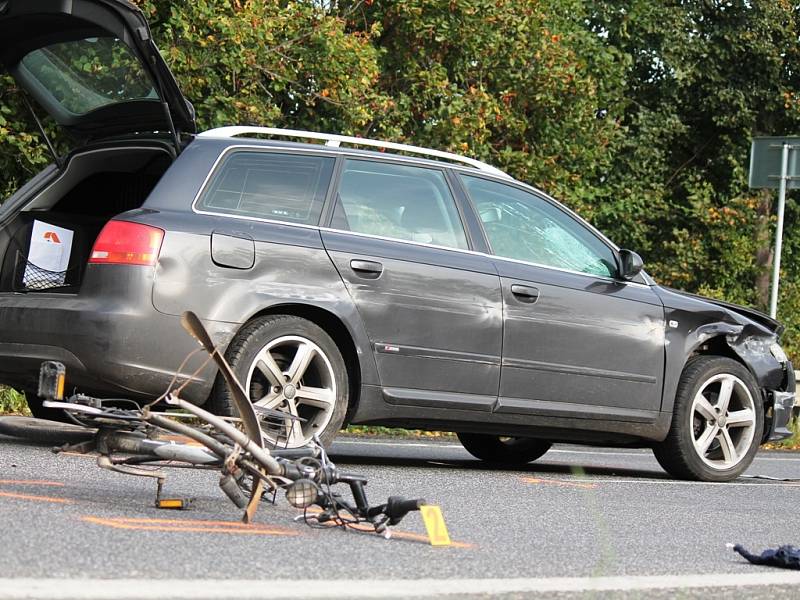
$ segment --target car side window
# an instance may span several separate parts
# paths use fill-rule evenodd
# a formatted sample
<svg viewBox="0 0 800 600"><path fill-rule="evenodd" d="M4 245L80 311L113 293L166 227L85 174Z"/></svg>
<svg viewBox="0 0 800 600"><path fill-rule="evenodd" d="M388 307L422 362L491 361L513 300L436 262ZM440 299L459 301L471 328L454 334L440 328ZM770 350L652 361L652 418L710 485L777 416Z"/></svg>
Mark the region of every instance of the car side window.
<svg viewBox="0 0 800 600"><path fill-rule="evenodd" d="M336 229L461 249L468 249L466 235L453 198L443 172L435 169L401 165L372 161L347 159L338 189L337 201L331 226Z"/></svg>
<svg viewBox="0 0 800 600"><path fill-rule="evenodd" d="M472 176L460 176L478 212L490 244L495 255L552 267L607 277L615 276L617 270L614 252L579 222L549 202L535 195L511 186Z"/></svg>
<svg viewBox="0 0 800 600"><path fill-rule="evenodd" d="M209 212L267 219L309 225L317 225L333 171L335 158L327 157L254 151L235 151L228 156L216 173L200 199L197 208Z"/></svg>

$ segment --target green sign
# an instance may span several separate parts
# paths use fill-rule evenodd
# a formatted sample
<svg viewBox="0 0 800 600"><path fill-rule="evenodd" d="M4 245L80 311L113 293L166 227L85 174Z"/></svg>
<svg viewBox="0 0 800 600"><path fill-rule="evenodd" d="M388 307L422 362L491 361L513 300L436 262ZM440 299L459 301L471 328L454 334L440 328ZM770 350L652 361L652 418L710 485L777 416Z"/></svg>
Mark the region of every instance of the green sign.
<svg viewBox="0 0 800 600"><path fill-rule="evenodd" d="M788 144L790 148L787 167L787 189L800 188L800 137L794 136L787 136L783 137L775 136L752 138L749 178L749 188L761 188L778 189L781 177L782 153L783 144Z"/></svg>
<svg viewBox="0 0 800 600"><path fill-rule="evenodd" d="M753 137L751 148L751 157L749 177L749 188L778 188L778 205L770 305L770 317L775 318L777 314L777 307L781 257L786 193L788 189L800 187L800 176L798 176L798 155L800 155L800 136L789 136L779 137Z"/></svg>

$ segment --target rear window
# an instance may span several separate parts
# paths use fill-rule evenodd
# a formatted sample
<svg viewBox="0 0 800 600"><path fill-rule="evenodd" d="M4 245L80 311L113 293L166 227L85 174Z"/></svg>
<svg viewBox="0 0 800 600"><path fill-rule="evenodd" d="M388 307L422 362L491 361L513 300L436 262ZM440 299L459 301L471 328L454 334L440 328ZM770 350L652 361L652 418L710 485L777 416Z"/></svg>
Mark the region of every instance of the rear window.
<svg viewBox="0 0 800 600"><path fill-rule="evenodd" d="M25 80L35 82L34 88L47 93L43 98L49 111L65 123L70 115L83 115L104 106L134 100L158 101L158 97L149 78L145 73L139 61L126 44L114 37L98 37L53 44L30 52L20 61L20 75Z"/></svg>
<svg viewBox="0 0 800 600"><path fill-rule="evenodd" d="M237 151L227 157L212 179L196 207L202 211L310 225L318 224L327 190L332 174L335 160L330 157L284 154L250 151Z"/></svg>

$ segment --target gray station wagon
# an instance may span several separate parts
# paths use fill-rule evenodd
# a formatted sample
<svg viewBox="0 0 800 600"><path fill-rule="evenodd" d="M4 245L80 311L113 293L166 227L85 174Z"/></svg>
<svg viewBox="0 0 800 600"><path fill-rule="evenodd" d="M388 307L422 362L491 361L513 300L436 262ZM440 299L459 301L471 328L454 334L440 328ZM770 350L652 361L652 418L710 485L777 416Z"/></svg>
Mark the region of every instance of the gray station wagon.
<svg viewBox="0 0 800 600"><path fill-rule="evenodd" d="M476 160L422 148L342 136L252 127L231 127L195 134L194 113L154 46L145 19L136 7L121 0L73 0L68 3L11 0L0 4L0 59L22 89L75 140L75 149L56 160L3 203L0 216L0 382L25 391L34 415L48 416L34 393L40 362L54 359L67 365L68 388L104 396L149 400L165 391L177 370L190 381L181 395L220 414L232 414L232 403L213 366L184 360L197 346L181 329L180 313L190 309L200 316L257 405L298 415L275 435L292 447L318 434L327 443L345 423L357 423L454 431L472 455L491 462L527 462L542 456L553 442L652 447L664 468L675 476L713 481L733 479L748 466L762 441L783 438L796 391L792 367L777 342L782 326L759 312L662 288L647 275L637 254L619 248L579 217L542 192Z"/></svg>

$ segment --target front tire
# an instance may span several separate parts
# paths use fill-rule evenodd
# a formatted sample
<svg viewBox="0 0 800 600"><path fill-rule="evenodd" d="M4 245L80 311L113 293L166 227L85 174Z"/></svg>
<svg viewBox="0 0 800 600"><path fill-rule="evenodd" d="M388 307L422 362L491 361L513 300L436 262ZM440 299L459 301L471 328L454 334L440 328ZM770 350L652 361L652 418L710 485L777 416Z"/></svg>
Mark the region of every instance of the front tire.
<svg viewBox="0 0 800 600"><path fill-rule="evenodd" d="M274 426L262 426L269 441L279 447L303 447L317 434L324 446L328 446L342 426L348 403L348 379L346 366L339 350L332 338L316 324L300 317L285 315L273 315L256 319L244 326L228 348L226 358L258 411L259 407L278 410L299 417L304 421L286 419L283 423L275 423L274 419L267 418L265 424ZM235 416L235 405L225 382L219 377L212 391L209 408L218 415Z"/></svg>
<svg viewBox="0 0 800 600"><path fill-rule="evenodd" d="M524 464L531 462L539 458L549 450L552 444L547 441L530 438L511 437L483 434L457 433L459 440L467 451L478 459L488 462L495 463Z"/></svg>
<svg viewBox="0 0 800 600"><path fill-rule="evenodd" d="M657 460L666 471L677 478L713 482L724 482L733 480L746 470L752 462L758 449L764 426L764 409L759 390L754 378L744 366L730 358L714 356L701 356L690 359L682 373L676 396L672 425L666 439L652 448Z"/></svg>

